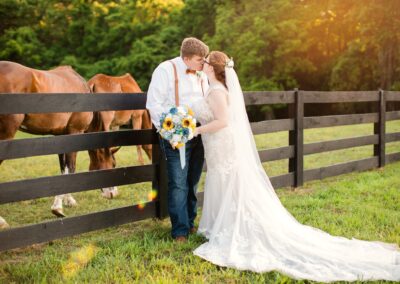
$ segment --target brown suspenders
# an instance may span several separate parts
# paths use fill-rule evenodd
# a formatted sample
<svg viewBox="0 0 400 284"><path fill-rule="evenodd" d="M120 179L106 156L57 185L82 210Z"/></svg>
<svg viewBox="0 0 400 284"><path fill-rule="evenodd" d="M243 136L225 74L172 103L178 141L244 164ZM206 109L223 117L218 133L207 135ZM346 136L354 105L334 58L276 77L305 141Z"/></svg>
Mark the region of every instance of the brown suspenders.
<svg viewBox="0 0 400 284"><path fill-rule="evenodd" d="M175 85L175 102L176 106L179 106L179 83L178 78L177 71L175 63L171 60L170 61L173 66L174 71Z"/></svg>
<svg viewBox="0 0 400 284"><path fill-rule="evenodd" d="M176 106L179 106L179 83L178 78L177 71L175 63L171 60L168 61L173 65L174 73L175 91L175 102ZM204 97L203 82L203 78L200 83L203 95Z"/></svg>

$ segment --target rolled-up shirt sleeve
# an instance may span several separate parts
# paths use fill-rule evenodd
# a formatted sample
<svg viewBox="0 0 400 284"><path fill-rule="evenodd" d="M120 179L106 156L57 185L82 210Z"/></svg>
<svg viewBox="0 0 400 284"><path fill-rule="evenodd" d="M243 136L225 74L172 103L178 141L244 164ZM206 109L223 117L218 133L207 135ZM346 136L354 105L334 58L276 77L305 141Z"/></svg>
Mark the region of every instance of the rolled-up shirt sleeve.
<svg viewBox="0 0 400 284"><path fill-rule="evenodd" d="M153 73L151 81L148 89L147 96L146 108L149 110L152 122L159 131L160 128L160 118L163 112L168 112L171 106L168 97L168 75L165 69L158 66Z"/></svg>

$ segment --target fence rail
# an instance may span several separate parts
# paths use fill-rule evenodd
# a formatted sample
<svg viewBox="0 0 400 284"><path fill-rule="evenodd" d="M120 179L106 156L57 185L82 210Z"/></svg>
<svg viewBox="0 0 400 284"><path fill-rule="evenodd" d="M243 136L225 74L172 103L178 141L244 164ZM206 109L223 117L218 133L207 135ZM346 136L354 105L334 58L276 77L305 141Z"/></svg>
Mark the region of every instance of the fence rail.
<svg viewBox="0 0 400 284"><path fill-rule="evenodd" d="M2 183L0 183L0 204L33 199L42 197L53 196L61 194L78 192L101 188L131 184L143 182L152 181L155 171L155 165L146 165L144 166L135 166L105 170L100 170L88 172L76 173L65 175L61 175L31 179Z"/></svg>
<svg viewBox="0 0 400 284"><path fill-rule="evenodd" d="M288 146L258 151L261 161L266 162L285 159L289 160L288 173L270 178L274 187L300 186L306 181L325 178L355 171L361 171L383 166L387 163L400 161L400 152L386 154L385 144L400 141L400 132L386 133L386 121L400 120L400 111L386 112L386 102L400 102L400 92L379 91L357 92L322 92L294 90L277 92L245 92L245 105L289 104L289 116L284 119L270 120L250 123L254 135L288 130L289 136ZM33 199L61 194L85 191L98 188L146 182L152 182L152 187L158 190L158 198L154 201L150 202L142 209L135 205L16 228L0 231L0 251L16 248L109 227L154 217L162 218L167 216L167 180L165 160L161 156L157 135L154 130L126 130L68 135L15 140L0 141L0 160L13 159L117 146L153 144L153 160L151 165L128 167L38 178L0 183L0 204ZM145 107L146 98L144 94L36 94L0 94L0 114L29 113L70 112L140 109ZM304 170L303 160L306 155L362 146L374 145L373 157L312 169ZM374 123L374 130L371 135L304 144L304 129L358 124ZM346 103L371 102L378 106L378 112L374 113L304 117L304 105L315 103ZM198 195L200 207L204 198L201 191Z"/></svg>
<svg viewBox="0 0 400 284"><path fill-rule="evenodd" d="M2 104L0 106L0 114L34 113L70 112L87 112L109 110L128 110L143 109L146 102L146 97L143 93L111 94L103 93L94 95L88 94L41 94L36 93L32 94L1 94L0 96Z"/></svg>
<svg viewBox="0 0 400 284"><path fill-rule="evenodd" d="M150 129L145 130L123 130L108 132L100 132L69 135L64 135L48 137L0 141L0 160L10 159L53 154L66 153L85 150L96 149L103 147L123 146L127 146L149 144L158 144L158 139L156 133Z"/></svg>

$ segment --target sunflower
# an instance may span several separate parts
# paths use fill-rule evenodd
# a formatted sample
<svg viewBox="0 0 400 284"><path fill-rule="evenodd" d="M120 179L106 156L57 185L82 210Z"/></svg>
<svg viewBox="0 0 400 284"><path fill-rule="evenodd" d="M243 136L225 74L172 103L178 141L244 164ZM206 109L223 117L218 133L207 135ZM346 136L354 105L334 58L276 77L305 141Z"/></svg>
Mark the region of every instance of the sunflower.
<svg viewBox="0 0 400 284"><path fill-rule="evenodd" d="M194 116L194 113L192 109L188 107L188 115L193 116Z"/></svg>
<svg viewBox="0 0 400 284"><path fill-rule="evenodd" d="M192 119L188 118L184 118L182 121L182 126L185 128L187 128L191 126L192 124Z"/></svg>
<svg viewBox="0 0 400 284"><path fill-rule="evenodd" d="M166 118L163 123L163 129L168 130L169 130L173 129L174 125L171 118Z"/></svg>

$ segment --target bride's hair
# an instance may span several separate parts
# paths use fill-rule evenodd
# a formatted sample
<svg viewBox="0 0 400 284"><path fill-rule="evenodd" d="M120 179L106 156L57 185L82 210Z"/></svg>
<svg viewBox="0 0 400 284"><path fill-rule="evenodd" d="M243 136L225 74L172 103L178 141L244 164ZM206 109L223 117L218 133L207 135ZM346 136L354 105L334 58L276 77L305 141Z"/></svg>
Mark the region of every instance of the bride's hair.
<svg viewBox="0 0 400 284"><path fill-rule="evenodd" d="M208 57L209 64L213 67L216 79L222 83L223 83L225 87L227 87L225 69L226 63L229 59L227 55L225 53L218 51L211 51Z"/></svg>

